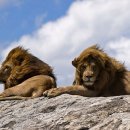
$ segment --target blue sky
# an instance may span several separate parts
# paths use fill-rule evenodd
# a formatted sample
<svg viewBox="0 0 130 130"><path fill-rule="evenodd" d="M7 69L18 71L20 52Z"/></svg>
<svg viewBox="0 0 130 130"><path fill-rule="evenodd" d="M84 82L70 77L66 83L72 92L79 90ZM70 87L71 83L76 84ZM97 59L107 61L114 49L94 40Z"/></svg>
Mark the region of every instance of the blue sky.
<svg viewBox="0 0 130 130"><path fill-rule="evenodd" d="M35 30L39 28L42 24L47 22L56 20L58 17L62 17L66 12L73 0L17 0L13 1L12 0L8 0L7 3L4 4L0 6L0 45L4 46L5 45L9 44L10 42L18 39L23 35L32 33ZM12 1L10 3L8 3L8 1Z"/></svg>
<svg viewBox="0 0 130 130"><path fill-rule="evenodd" d="M71 64L71 61L77 56L86 48L96 43L98 43L109 55L114 57L121 62L125 62L125 66L130 70L130 0L94 0L0 0L0 41L1 61L3 61L6 56L11 49L19 45L21 45L29 49L31 53L43 60L52 66L56 75L57 79L58 86L68 85L72 84L74 75L74 68Z"/></svg>

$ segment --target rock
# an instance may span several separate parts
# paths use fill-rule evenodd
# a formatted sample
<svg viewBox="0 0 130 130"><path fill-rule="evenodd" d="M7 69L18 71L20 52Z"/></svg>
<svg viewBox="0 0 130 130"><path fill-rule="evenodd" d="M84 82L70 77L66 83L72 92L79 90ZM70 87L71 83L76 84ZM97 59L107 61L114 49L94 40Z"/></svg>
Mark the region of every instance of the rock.
<svg viewBox="0 0 130 130"><path fill-rule="evenodd" d="M25 100L21 100L1 101L0 104L0 130L129 130L130 128L130 96L106 97L91 98L64 94L64 95L49 99L44 97L37 98L35 99Z"/></svg>

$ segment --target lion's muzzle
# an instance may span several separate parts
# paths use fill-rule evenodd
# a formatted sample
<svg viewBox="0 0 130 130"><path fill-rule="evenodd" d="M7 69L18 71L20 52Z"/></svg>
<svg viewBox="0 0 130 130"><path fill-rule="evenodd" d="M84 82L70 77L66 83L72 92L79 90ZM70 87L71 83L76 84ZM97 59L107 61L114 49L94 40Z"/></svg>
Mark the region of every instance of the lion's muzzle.
<svg viewBox="0 0 130 130"><path fill-rule="evenodd" d="M86 86L92 86L96 80L96 77L94 77L93 73L89 73L91 72L87 73L83 73L83 81Z"/></svg>

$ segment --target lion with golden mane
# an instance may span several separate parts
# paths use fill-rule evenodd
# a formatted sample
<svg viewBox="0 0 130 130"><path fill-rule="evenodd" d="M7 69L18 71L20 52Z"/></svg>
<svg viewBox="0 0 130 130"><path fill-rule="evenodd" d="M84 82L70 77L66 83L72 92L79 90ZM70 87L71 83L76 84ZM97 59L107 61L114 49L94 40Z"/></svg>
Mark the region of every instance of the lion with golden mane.
<svg viewBox="0 0 130 130"><path fill-rule="evenodd" d="M86 49L76 58L72 61L73 66L76 68L75 77L74 81L72 86L56 88L48 90L44 92L44 95L50 97L54 97L65 93L68 94L86 96L90 97L97 96L114 96L119 95L130 94L130 74L124 66L125 65L121 63L115 59L109 56L101 49L96 45L95 45Z"/></svg>
<svg viewBox="0 0 130 130"><path fill-rule="evenodd" d="M53 73L53 69L46 63L34 56L25 49L22 47L18 46L10 51L4 62L2 64L0 70L0 82L3 83L4 83L5 87L4 88L4 92L0 94L0 100L2 100L2 97L15 96L30 97L37 97L42 96L44 91L49 89L51 88L55 88L56 86L56 79L54 74ZM14 99L11 97L9 98L6 99ZM21 98L19 99L24 99L22 98Z"/></svg>

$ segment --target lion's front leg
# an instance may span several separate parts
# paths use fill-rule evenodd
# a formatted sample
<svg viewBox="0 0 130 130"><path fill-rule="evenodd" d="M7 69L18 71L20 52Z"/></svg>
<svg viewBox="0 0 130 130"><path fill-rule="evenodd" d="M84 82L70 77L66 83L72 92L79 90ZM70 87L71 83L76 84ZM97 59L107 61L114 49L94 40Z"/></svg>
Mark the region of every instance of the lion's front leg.
<svg viewBox="0 0 130 130"><path fill-rule="evenodd" d="M53 88L48 90L43 93L44 96L52 98L53 97L60 96L58 95L64 94L79 95L81 96L92 97L98 96L99 92L93 91L88 89L83 86L77 85L73 86L65 87L56 88Z"/></svg>
<svg viewBox="0 0 130 130"><path fill-rule="evenodd" d="M46 90L43 94L43 96L47 97L51 97L49 98L54 97L55 97L60 95L64 93L64 90L59 88L51 88L53 89Z"/></svg>

